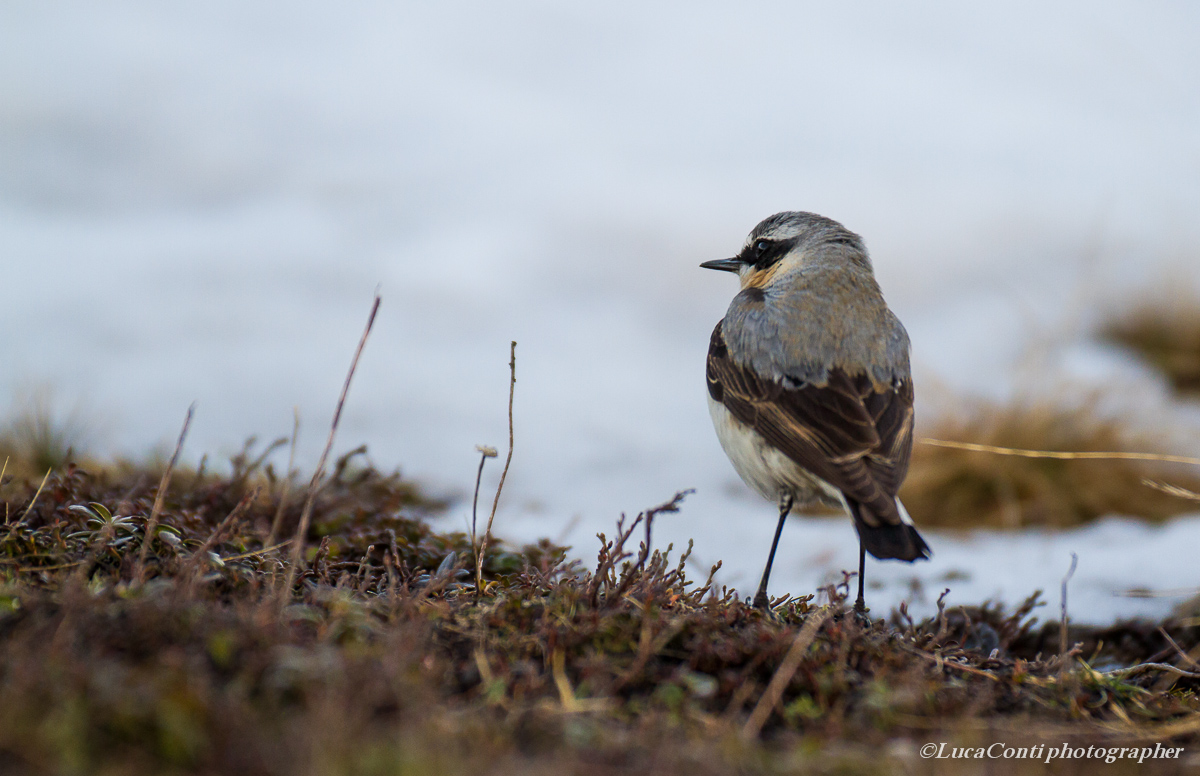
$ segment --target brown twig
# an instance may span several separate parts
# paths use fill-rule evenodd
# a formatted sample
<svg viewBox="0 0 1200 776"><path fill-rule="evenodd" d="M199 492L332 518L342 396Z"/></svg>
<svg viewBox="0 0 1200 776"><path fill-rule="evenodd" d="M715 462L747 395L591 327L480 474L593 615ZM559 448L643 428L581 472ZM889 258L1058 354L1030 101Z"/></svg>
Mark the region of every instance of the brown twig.
<svg viewBox="0 0 1200 776"><path fill-rule="evenodd" d="M803 626L798 633L790 648L744 726L742 730L742 739L752 740L757 738L771 713L780 701L787 686L791 681L799 667L805 652L814 640L819 630L829 616L831 609L826 606L808 616Z"/></svg>
<svg viewBox="0 0 1200 776"><path fill-rule="evenodd" d="M614 602L621 599L633 581L635 575L634 572L643 569L647 560L650 556L649 538L650 534L647 527L647 542L641 547L638 558L634 565L622 578L615 592L611 595L606 595L606 601ZM687 495L693 493L695 489L688 489L677 492L671 500L647 510L639 515L630 530L637 525L638 521L644 520L646 525L649 526L654 517L662 513L678 512L680 505ZM627 539L629 534L625 534Z"/></svg>
<svg viewBox="0 0 1200 776"><path fill-rule="evenodd" d="M299 407L294 407L293 411L294 421L287 470L281 487L280 498L264 547L272 547L275 543L285 510L289 494L294 464L300 422Z"/></svg>
<svg viewBox="0 0 1200 776"><path fill-rule="evenodd" d="M1183 650L1180 646L1167 632L1160 624L1158 631L1174 649L1183 660L1199 669L1200 669L1200 664L1193 655ZM1192 650L1195 652L1200 652L1200 648Z"/></svg>
<svg viewBox="0 0 1200 776"><path fill-rule="evenodd" d="M216 545L220 538L251 504L257 499L260 490L257 486L253 491L243 497L197 550L192 555L188 560L180 576L183 582L179 589L185 599L193 587L198 566L201 561L212 547Z"/></svg>
<svg viewBox="0 0 1200 776"><path fill-rule="evenodd" d="M504 483L512 460L514 435L513 412L513 401L515 390L515 350L517 345L517 341L511 341L510 348L510 388L508 406L508 420L509 442L506 460L498 485L484 535L481 542L476 562L476 596L481 595L483 588L482 570L487 546L490 540L493 524Z"/></svg>
<svg viewBox="0 0 1200 776"><path fill-rule="evenodd" d="M19 566L13 570L17 573L41 572L74 568L89 562L90 559L48 566ZM16 561L11 562L16 564Z"/></svg>
<svg viewBox="0 0 1200 776"><path fill-rule="evenodd" d="M316 496L329 454L333 445L348 391L360 357L373 326L381 301L380 294L376 292L368 320L353 357L336 407L327 441L309 484L306 499L294 539L286 581L280 592L281 604L289 596L302 560L308 528Z"/></svg>
<svg viewBox="0 0 1200 776"><path fill-rule="evenodd" d="M290 544L293 540L289 539L273 545L267 546L258 550L250 551L231 556L221 558L222 562L237 561L263 555Z"/></svg>
<svg viewBox="0 0 1200 776"><path fill-rule="evenodd" d="M240 488L254 473L260 469L266 460L277 449L288 443L288 437L278 438L269 443L259 455L253 459L249 458L250 451L258 439L252 436L247 440L242 452L233 458L234 469L231 479L233 484Z"/></svg>
<svg viewBox="0 0 1200 776"><path fill-rule="evenodd" d="M938 628L933 640L933 643L940 645L948 634L949 630L949 626L948 619L945 614L945 605L944 600L951 591L946 587L939 596L936 603L938 612L937 618ZM831 594L831 601L833 597Z"/></svg>
<svg viewBox="0 0 1200 776"><path fill-rule="evenodd" d="M999 677L985 670L961 663L956 662L939 655L932 654L914 647L911 647L901 644L901 648L913 655L918 656L936 663L939 669L943 669L949 667L968 673L985 677L996 682L1000 681Z"/></svg>
<svg viewBox="0 0 1200 776"><path fill-rule="evenodd" d="M623 513L618 520L616 538L610 543L603 533L597 535L601 542L601 547L598 554L597 568L594 573L588 593L588 598L593 608L598 604L600 588L607 583L608 587L607 595L611 595L612 587L608 581L609 573L615 571L617 563L632 555L624 550L624 546L633 532L644 519L644 514L640 513L626 529L624 525L625 517Z"/></svg>
<svg viewBox="0 0 1200 776"><path fill-rule="evenodd" d="M1189 672L1172 665L1163 663L1142 663L1131 666L1106 672L1095 672L1102 676L1118 678L1122 678L1149 670L1157 670L1173 674L1180 677L1200 679L1200 672Z"/></svg>
<svg viewBox="0 0 1200 776"><path fill-rule="evenodd" d="M689 495L695 493L694 489L689 488L682 491L678 491L671 500L648 510L644 513L645 517L645 544L635 565L636 568L642 568L650 554L652 535L652 522L657 515L664 513L677 513L683 500Z"/></svg>
<svg viewBox="0 0 1200 776"><path fill-rule="evenodd" d="M139 553L133 576L135 584L142 584L144 580L146 563L170 482L194 414L195 406L194 401L189 407L173 453L162 476L150 514L145 527L142 544Z"/></svg>

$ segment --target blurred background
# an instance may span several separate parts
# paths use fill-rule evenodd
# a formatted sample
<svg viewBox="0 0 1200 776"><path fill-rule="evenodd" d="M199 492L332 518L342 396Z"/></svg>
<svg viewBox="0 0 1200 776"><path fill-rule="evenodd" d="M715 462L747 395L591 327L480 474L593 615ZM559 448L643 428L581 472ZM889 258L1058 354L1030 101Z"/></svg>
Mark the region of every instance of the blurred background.
<svg viewBox="0 0 1200 776"><path fill-rule="evenodd" d="M90 455L142 458L171 448L190 402L198 403L184 458L222 466L252 434L263 440L290 434L294 406L302 419L298 464L315 465L348 364L377 286L384 303L347 404L336 452L367 444L371 462L416 478L432 493L453 499L446 526L466 522L480 443L506 448L509 340L518 340L514 459L497 518L498 533L520 542L546 535L594 558L595 534L685 488L696 488L681 513L658 518L655 543L695 541L696 576L723 559L717 581L752 592L774 529L774 508L743 487L718 445L707 414L703 373L708 336L737 288L734 278L696 265L733 254L755 222L781 209L805 209L833 217L866 238L884 293L912 336L920 435L1056 449L1116 446L1197 456L1200 414L1185 382L1151 344L1200 339L1200 90L1200 8L1185 2L1006 3L1003 8L934 1L865 7L808 3L606 3L584 7L550 2L59 2L7 1L0 10L0 220L3 398L13 424L42 412ZM949 586L949 603L1018 602L1038 586L1054 592L1077 551L1071 609L1080 620L1163 615L1194 590L1199 503L1141 486L1142 475L1187 487L1200 477L1196 466L1150 470L1070 469L1064 497L1051 470L918 449L908 499L936 554L929 564L869 563L870 603L881 611L905 598L922 612ZM846 518L789 522L772 591L807 593L856 566L856 537ZM988 480L966 496L953 488L972 477ZM1129 483L1117 497L1090 498L1115 482ZM502 468L494 461L483 474L486 494Z"/></svg>

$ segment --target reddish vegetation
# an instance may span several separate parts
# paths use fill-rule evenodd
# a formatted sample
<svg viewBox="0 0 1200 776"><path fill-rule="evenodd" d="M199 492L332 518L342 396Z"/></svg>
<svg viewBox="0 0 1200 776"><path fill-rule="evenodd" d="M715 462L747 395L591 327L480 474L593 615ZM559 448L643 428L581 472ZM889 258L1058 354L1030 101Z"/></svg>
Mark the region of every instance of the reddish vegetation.
<svg viewBox="0 0 1200 776"><path fill-rule="evenodd" d="M1164 634L1195 654L1200 637L1195 623L1127 624L1101 632L1072 631L1070 655L1059 656L1057 624L1034 628L1032 601L1016 612L956 608L929 622L859 620L844 606L844 587L778 601L771 617L750 608L727 592L688 581L681 562L631 545L644 535L636 523L605 544L594 568L586 568L547 543L517 551L493 545L484 565L487 590L475 595L468 537L431 528L439 505L428 503L403 479L342 461L315 501L307 565L292 590L280 590L287 550L262 550L283 489L273 475L243 458L231 477L177 473L151 550L145 585L135 582L135 566L159 474L133 468L55 473L28 512L37 482L7 482L3 491L9 522L0 537L0 758L4 772L221 773L621 773L631 769L694 774L848 768L883 772L920 767L916 746L925 741L1171 742L1192 748L1200 739L1200 681ZM1095 669L1147 661L1179 665L1102 673ZM284 510L283 537L300 516L296 504Z"/></svg>

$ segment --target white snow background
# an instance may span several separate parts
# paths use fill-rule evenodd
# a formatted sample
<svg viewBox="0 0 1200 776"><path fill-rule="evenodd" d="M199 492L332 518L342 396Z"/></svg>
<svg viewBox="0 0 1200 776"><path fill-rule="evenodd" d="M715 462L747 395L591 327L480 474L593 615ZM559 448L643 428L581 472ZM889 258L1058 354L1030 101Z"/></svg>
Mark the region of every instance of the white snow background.
<svg viewBox="0 0 1200 776"><path fill-rule="evenodd" d="M517 339L516 450L496 525L517 541L548 535L594 559L595 532L694 486L682 512L656 521L656 543L694 541L700 566L724 559L719 581L752 593L774 529L774 507L746 491L719 448L706 411L703 371L708 336L737 287L733 277L698 269L700 261L731 255L757 220L782 209L811 209L864 234L888 300L911 332L920 423L966 396L1105 389L1131 412L1167 412L1181 431L1176 452L1196 454L1196 408L1172 404L1160 380L1089 336L1106 309L1147 289L1200 279L1200 6L1188 2L906 3L382 2L7 0L0 8L0 225L3 387L15 413L21 394L52 387L57 408L92 420L91 450L132 455L172 445L189 403L199 403L186 457L229 456L248 435L288 435L294 405L302 415L301 461L313 466L376 285L385 301L350 394L336 450L367 443L377 466L401 468L437 492L469 497L480 442L505 448L508 341ZM869 601L878 612L909 596L922 614L945 586L952 606L995 597L1013 604L1040 586L1054 605L1073 550L1081 556L1070 602L1075 620L1164 615L1179 599L1114 597L1114 590L1198 587L1199 517L1152 527L1114 517L1079 531L1008 534L925 532L936 554L929 564L869 563ZM791 520L784 534L771 592L807 592L856 565L856 540L848 519ZM444 526L462 527L470 506L458 500ZM499 463L485 472L485 492L497 484Z"/></svg>

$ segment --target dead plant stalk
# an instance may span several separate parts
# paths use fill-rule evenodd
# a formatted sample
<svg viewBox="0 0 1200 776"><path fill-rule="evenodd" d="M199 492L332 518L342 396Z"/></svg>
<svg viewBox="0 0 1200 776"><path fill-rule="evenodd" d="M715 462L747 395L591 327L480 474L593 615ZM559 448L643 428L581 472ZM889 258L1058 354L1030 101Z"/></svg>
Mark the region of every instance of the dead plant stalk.
<svg viewBox="0 0 1200 776"><path fill-rule="evenodd" d="M1193 457L1147 453L1111 451L1084 451L1078 452L1023 449L929 438L921 438L920 443L932 446L1009 456L1065 460L1128 460L1173 463L1200 466L1200 458Z"/></svg>
<svg viewBox="0 0 1200 776"><path fill-rule="evenodd" d="M1068 663L1068 613L1067 598L1068 584L1076 571L1078 560L1078 556L1075 552L1071 552L1071 564L1061 583L1061 608L1059 654L1060 658L1063 662L1062 669L1065 673Z"/></svg>
<svg viewBox="0 0 1200 776"><path fill-rule="evenodd" d="M176 466L194 414L195 406L194 401L189 407L182 428L172 455L162 476L150 514L146 524L143 539L134 573L134 579L137 584L145 582L145 566L173 473Z"/></svg>
<svg viewBox="0 0 1200 776"><path fill-rule="evenodd" d="M241 499L200 547L196 550L188 561L181 575L182 583L179 588L181 600L186 600L194 586L199 567L209 552L220 540L225 533L245 511L247 507L256 501L261 488L256 487Z"/></svg>
<svg viewBox="0 0 1200 776"><path fill-rule="evenodd" d="M290 492L291 481L294 465L300 422L299 407L293 407L293 414L294 421L289 453L288 467L282 483L278 506L270 527L264 546L270 547L275 544Z"/></svg>
<svg viewBox="0 0 1200 776"><path fill-rule="evenodd" d="M832 609L825 607L809 615L757 704L742 730L743 739L752 740L757 738L774 708L778 705L787 686L795 675L804 657L804 653L812 643L821 627L830 615Z"/></svg>
<svg viewBox="0 0 1200 776"><path fill-rule="evenodd" d="M22 524L35 505L47 482L49 477L52 472L52 467L46 473L38 488L35 492L29 504L24 511L21 516L10 529L10 536L16 528ZM7 514L6 516L6 525L7 523Z"/></svg>
<svg viewBox="0 0 1200 776"><path fill-rule="evenodd" d="M496 457L497 453L495 449L489 446L477 445L476 448L481 455L480 461L477 471L477 475L472 504L471 531L471 543L473 548L478 550L477 537L477 513L478 499L481 483L482 472L485 464L488 458Z"/></svg>
<svg viewBox="0 0 1200 776"><path fill-rule="evenodd" d="M335 437L349 389L361 355L373 326L381 301L380 294L376 292L367 323L356 349L338 400L326 443L308 487L306 499L294 539L286 580L280 592L281 604L288 598L303 558L306 537L316 496Z"/></svg>
<svg viewBox="0 0 1200 776"><path fill-rule="evenodd" d="M497 488L485 532L476 559L476 595L481 594L483 587L482 570L486 551L491 535L492 528L500 497L512 459L514 435L513 412L513 401L515 390L515 351L517 344L516 340L510 342L510 387L508 405L508 421L509 441L506 459Z"/></svg>

